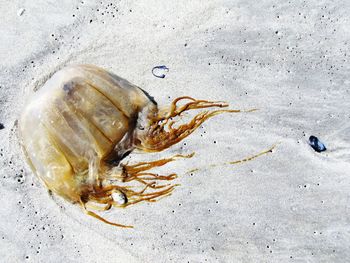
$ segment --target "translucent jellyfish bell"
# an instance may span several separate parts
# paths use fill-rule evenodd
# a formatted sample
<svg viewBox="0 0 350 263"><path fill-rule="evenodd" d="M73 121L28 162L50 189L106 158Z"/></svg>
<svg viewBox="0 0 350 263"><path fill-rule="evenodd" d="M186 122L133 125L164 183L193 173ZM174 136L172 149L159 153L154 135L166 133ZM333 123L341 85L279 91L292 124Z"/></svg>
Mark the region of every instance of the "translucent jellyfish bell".
<svg viewBox="0 0 350 263"><path fill-rule="evenodd" d="M143 201L154 202L157 198L170 194L175 185L158 184L159 182L173 180L177 174L164 176L148 172L152 167L161 166L179 157L191 157L180 155L148 163L144 162L133 165L121 165L120 161L135 148L145 152L154 152L163 150L185 138L207 119L223 112L239 112L239 110L206 110L199 113L191 120L174 128L174 118L186 111L214 107L227 107L226 103L197 100L190 97L182 97L177 99L167 108L160 110L154 100L144 91L126 80L95 66L89 65L79 65L65 68L54 74L30 99L21 116L19 124L23 148L32 169L50 190L70 201L81 205L86 213L112 225L127 227L123 225L109 222L91 210L106 210L114 206L123 207ZM120 194L125 202L117 202L112 198L115 193Z"/></svg>

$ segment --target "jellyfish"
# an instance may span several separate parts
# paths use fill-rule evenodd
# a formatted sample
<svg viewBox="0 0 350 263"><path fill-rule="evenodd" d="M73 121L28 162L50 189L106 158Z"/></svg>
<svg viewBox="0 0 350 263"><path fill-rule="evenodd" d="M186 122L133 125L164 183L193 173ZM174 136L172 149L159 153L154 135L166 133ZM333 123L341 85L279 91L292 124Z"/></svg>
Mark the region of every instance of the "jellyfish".
<svg viewBox="0 0 350 263"><path fill-rule="evenodd" d="M21 144L27 160L32 170L50 191L73 203L80 205L85 213L111 225L129 228L133 226L111 222L102 217L98 211L104 211L114 207L124 208L140 202L154 202L172 193L176 184L170 183L177 177L176 173L161 175L151 172L152 168L162 166L179 158L189 158L193 155L178 155L150 162L142 162L131 165L122 163L123 158L135 150L143 152L159 152L179 142L191 134L206 120L216 115L226 112L240 112L240 110L223 109L229 104L219 101L198 100L187 96L176 98L168 107L160 108L152 97L145 91L122 78L97 66L89 65L77 65L64 68L56 73L28 100L20 117L19 126ZM177 117L191 110L201 110L186 123L178 123Z"/></svg>

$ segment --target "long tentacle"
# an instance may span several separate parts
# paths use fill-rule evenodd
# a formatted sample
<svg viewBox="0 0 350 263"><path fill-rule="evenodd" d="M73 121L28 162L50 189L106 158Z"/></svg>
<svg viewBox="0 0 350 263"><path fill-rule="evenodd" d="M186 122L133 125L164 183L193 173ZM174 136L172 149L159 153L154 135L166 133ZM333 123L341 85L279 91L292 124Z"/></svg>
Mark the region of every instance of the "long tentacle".
<svg viewBox="0 0 350 263"><path fill-rule="evenodd" d="M231 161L226 164L237 164L245 162L250 161L257 158L261 156L269 153L273 151L273 149L278 145L276 144L274 145L269 149L264 151L263 151L259 153L258 154L243 158L243 159L232 161Z"/></svg>
<svg viewBox="0 0 350 263"><path fill-rule="evenodd" d="M147 133L140 138L140 142L135 146L143 151L152 152L161 151L181 141L192 133L205 121L210 118L223 113L235 113L242 112L241 110L224 109L220 110L208 110L199 113L188 122L175 128L173 127L176 122L171 119L181 115L184 112L196 109L205 109L214 107L223 108L228 106L228 104L224 102L220 102L201 100L197 100L191 97L180 97L173 101L169 109L160 111L156 117L151 118L149 127ZM177 103L184 100L190 100L182 106L178 106ZM250 112L257 110L255 109L251 109L243 112Z"/></svg>
<svg viewBox="0 0 350 263"><path fill-rule="evenodd" d="M119 224L111 222L107 220L95 213L87 209L85 203L80 200L80 203L83 209L86 214L95 218L107 224L108 224L119 227L124 228L133 228L133 226Z"/></svg>
<svg viewBox="0 0 350 263"><path fill-rule="evenodd" d="M122 165L123 169L127 175L130 175L137 174L144 171L148 170L155 167L159 167L164 165L175 160L179 158L190 158L194 156L194 153L187 155L178 154L171 157L149 162L140 162L136 164L132 165Z"/></svg>
<svg viewBox="0 0 350 263"><path fill-rule="evenodd" d="M86 201L81 201L81 204L84 209L85 213L111 225L123 227L131 227L124 225L110 222L87 208L88 207L94 210L108 210L111 206L124 207L124 208L141 202L154 202L164 197L169 196L178 184L162 184L158 185L157 182L164 181L171 181L178 177L176 174L165 175L161 175L147 171L155 167L159 167L164 165L179 158L191 158L194 154L194 153L187 155L178 154L171 157L149 162L142 162L132 165L122 165L122 174L117 177L110 176L113 178L117 178L122 179L123 186L115 184L110 184L106 186L99 186L94 188L94 191L90 192L86 198ZM123 205L113 200L112 194L116 192L118 191L125 195L127 201ZM136 190L138 186L134 184L129 186L127 183L137 182L145 186L140 190ZM91 203L103 204L106 206L96 206ZM151 189L150 192L146 190Z"/></svg>

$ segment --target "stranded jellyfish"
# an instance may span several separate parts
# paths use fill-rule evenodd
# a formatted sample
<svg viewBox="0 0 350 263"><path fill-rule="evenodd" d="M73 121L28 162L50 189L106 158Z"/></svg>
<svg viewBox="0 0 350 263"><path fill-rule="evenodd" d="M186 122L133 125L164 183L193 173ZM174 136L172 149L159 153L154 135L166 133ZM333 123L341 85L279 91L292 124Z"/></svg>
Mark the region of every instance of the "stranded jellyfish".
<svg viewBox="0 0 350 263"><path fill-rule="evenodd" d="M171 193L175 186L166 182L176 178L176 174L162 175L150 172L151 168L163 165L177 158L188 158L192 156L177 155L151 162L143 162L132 165L121 164L121 160L132 151L136 149L145 152L156 152L161 151L177 143L189 135L207 119L223 112L239 112L239 110L231 110L219 109L229 106L225 103L194 99L190 97L181 97L174 100L168 108L159 108L153 98L140 88L121 78L103 69L90 65L79 65L65 68L54 74L29 100L21 116L19 125L22 146L29 164L34 172L49 190L71 202L79 204L86 213L109 224L122 227L132 227L111 222L98 215L97 211L107 210L113 207L126 207L142 201L153 202ZM195 109L203 109L187 123L175 123L178 116Z"/></svg>

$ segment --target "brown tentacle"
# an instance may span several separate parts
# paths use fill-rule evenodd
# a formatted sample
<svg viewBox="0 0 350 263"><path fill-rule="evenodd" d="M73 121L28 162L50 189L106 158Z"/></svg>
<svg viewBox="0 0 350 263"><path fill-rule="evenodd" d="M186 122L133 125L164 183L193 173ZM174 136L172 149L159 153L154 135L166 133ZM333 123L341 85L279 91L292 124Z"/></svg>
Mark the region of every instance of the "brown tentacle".
<svg viewBox="0 0 350 263"><path fill-rule="evenodd" d="M100 206L94 205L89 202L88 201L85 205L87 208L92 209L98 211L105 211L109 210L112 206L113 205L109 202L104 205L106 206ZM102 203L97 200L94 200L95 202L100 203Z"/></svg>
<svg viewBox="0 0 350 263"><path fill-rule="evenodd" d="M176 128L173 127L176 122L171 119L179 116L184 112L196 109L200 109L216 107L223 108L228 106L228 104L224 102L215 102L203 100L199 100L189 97L179 97L173 101L170 107L167 111L160 111L158 116L151 118L150 124L147 133L141 138L139 144L135 146L143 151L152 152L162 151L179 142L195 131L203 122L210 118L223 113L235 113L242 112L241 110L210 110L199 113L187 123L181 125ZM181 106L176 105L183 100L188 100L190 101ZM243 112L250 112L257 110L255 109L251 109Z"/></svg>
<svg viewBox="0 0 350 263"><path fill-rule="evenodd" d="M274 145L269 149L261 152L255 155L247 157L242 159L229 162L226 164L236 164L245 162L250 161L259 157L266 154L270 153L275 148L277 144Z"/></svg>
<svg viewBox="0 0 350 263"><path fill-rule="evenodd" d="M89 190L87 194L82 196L86 196L80 202L86 214L94 217L104 222L115 226L124 227L132 227L111 222L103 218L86 207L88 207L94 210L104 211L109 209L113 206L124 208L141 202L155 202L164 197L169 196L178 184L157 184L157 182L164 181L171 181L178 177L173 173L169 175L161 175L147 171L155 167L159 167L164 165L179 158L191 158L194 154L194 153L187 155L178 154L171 157L149 162L142 162L132 165L122 165L122 175L113 175L103 176L107 179L113 178L114 179L118 178L125 185L121 186L116 184L111 184L104 186L101 185L93 189L93 191ZM111 195L118 190L125 195L127 200L126 204L120 204L114 201ZM102 204L106 205L102 207L94 205L92 203ZM128 185L134 182L140 183L135 185L135 184ZM141 186L144 186L140 189L137 189Z"/></svg>
<svg viewBox="0 0 350 263"><path fill-rule="evenodd" d="M107 224L108 224L119 227L124 228L133 228L133 226L124 225L111 222L107 220L95 213L87 209L85 203L81 200L80 199L80 203L83 209L86 214L95 218Z"/></svg>
<svg viewBox="0 0 350 263"><path fill-rule="evenodd" d="M134 165L122 165L124 173L124 174L128 175L132 175L139 174L139 173L150 169L154 167L159 167L164 165L168 163L173 161L178 158L190 158L194 156L194 153L188 155L184 155L178 154L171 157L149 162L140 162Z"/></svg>

